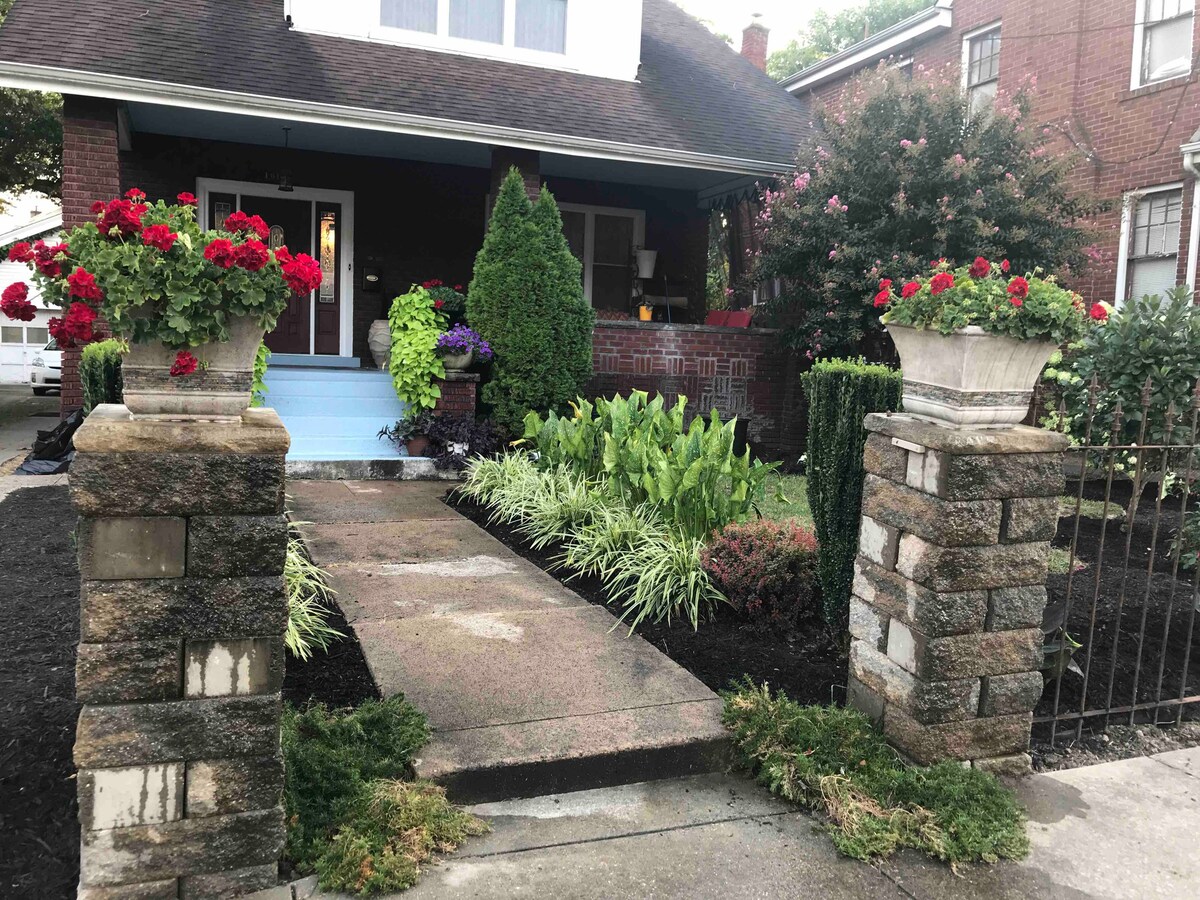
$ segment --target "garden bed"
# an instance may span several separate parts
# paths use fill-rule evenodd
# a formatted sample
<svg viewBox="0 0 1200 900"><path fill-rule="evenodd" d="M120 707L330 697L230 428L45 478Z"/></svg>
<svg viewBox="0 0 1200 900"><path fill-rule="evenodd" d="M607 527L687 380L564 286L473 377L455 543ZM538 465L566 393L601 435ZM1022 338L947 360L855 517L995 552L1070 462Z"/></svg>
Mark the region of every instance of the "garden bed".
<svg viewBox="0 0 1200 900"><path fill-rule="evenodd" d="M755 630L740 616L728 608L719 610L713 619L702 623L696 631L685 621L657 624L642 622L635 632L716 692L728 688L733 681L747 675L757 683L767 682L773 690L782 690L798 703L844 703L847 663L843 650L823 628L780 634ZM450 491L445 502L521 556L539 566L590 603L606 607L619 616L620 608L608 606L608 597L599 579L584 577L569 578L569 573L553 567L552 562L559 550L555 547L534 551L511 526L489 523L488 509Z"/></svg>

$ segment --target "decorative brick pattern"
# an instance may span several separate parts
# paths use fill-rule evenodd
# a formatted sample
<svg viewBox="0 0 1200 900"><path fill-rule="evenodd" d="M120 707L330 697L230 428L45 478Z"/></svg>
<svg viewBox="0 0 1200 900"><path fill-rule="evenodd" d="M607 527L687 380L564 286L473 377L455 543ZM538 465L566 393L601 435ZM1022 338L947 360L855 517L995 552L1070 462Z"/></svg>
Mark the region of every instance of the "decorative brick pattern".
<svg viewBox="0 0 1200 900"><path fill-rule="evenodd" d="M1046 602L1046 563L1057 517L1065 440L1061 435L1024 428L999 431L961 431L923 423L906 416L877 414L867 417L866 475L859 551L850 612L849 701L877 721L888 738L904 755L920 763L957 759L991 771L1027 771L1032 711L1043 691L1041 618Z"/></svg>
<svg viewBox="0 0 1200 900"><path fill-rule="evenodd" d="M238 425L215 428L209 423L148 423L131 420L123 407L100 407L76 434L77 458L70 488L80 519L79 564L83 581L76 693L82 702L75 745L82 838L80 898L226 898L274 885L284 837L280 719L287 607L282 573L286 546L282 477L288 436L272 411L254 411Z"/></svg>
<svg viewBox="0 0 1200 900"><path fill-rule="evenodd" d="M461 372L448 372L445 379L437 381L441 391L441 395L436 404L433 415L475 416L477 407L477 391L480 375Z"/></svg>
<svg viewBox="0 0 1200 900"><path fill-rule="evenodd" d="M780 344L776 332L765 329L739 329L694 325L600 321L596 324L593 341L593 376L586 389L591 396L609 396L640 390L663 394L671 404L680 395L687 396L691 413L705 416L715 407L725 419L734 415L749 420L748 437L758 455L786 457L798 455L803 445L801 401L796 362Z"/></svg>

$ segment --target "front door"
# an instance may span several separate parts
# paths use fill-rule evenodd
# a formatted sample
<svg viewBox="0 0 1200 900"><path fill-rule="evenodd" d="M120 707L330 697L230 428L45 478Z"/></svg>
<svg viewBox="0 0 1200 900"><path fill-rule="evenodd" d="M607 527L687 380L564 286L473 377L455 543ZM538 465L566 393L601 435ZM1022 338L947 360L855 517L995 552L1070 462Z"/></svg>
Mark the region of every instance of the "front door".
<svg viewBox="0 0 1200 900"><path fill-rule="evenodd" d="M271 228L269 244L272 249L286 245L292 253L312 253L312 203L308 201L271 197L259 197L242 194L241 209L249 215L260 215ZM309 354L311 350L310 330L311 326L310 295L293 294L273 331L266 335L265 342L273 352L284 353Z"/></svg>

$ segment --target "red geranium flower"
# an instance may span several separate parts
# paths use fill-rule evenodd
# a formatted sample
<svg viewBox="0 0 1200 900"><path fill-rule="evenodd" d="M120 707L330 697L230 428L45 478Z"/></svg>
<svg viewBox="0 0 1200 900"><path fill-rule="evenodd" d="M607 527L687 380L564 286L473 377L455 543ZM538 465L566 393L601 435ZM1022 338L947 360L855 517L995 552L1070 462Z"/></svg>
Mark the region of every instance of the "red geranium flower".
<svg viewBox="0 0 1200 900"><path fill-rule="evenodd" d="M227 269L234 265L235 259L235 252L232 242L225 238L214 239L205 249L203 256L220 268Z"/></svg>
<svg viewBox="0 0 1200 900"><path fill-rule="evenodd" d="M182 350L177 353L176 357L170 368L169 373L170 377L176 377L187 376L195 373L198 367L199 363L196 357L190 351Z"/></svg>
<svg viewBox="0 0 1200 900"><path fill-rule="evenodd" d="M1092 319L1098 322L1103 322L1107 321L1109 314L1106 308L1100 303L1096 303L1091 306L1090 315Z"/></svg>
<svg viewBox="0 0 1200 900"><path fill-rule="evenodd" d="M31 244L27 242L18 242L11 247L8 256L8 261L15 262L28 263L33 260L33 253Z"/></svg>
<svg viewBox="0 0 1200 900"><path fill-rule="evenodd" d="M888 305L893 298L889 290L881 290L875 295L874 302L874 306L877 308L881 308Z"/></svg>
<svg viewBox="0 0 1200 900"><path fill-rule="evenodd" d="M59 343L61 347L74 347L78 343L87 343L93 339L93 323L97 316L96 311L86 304L79 302L73 302L70 307L65 319L51 318L48 324L48 329L50 333Z"/></svg>
<svg viewBox="0 0 1200 900"><path fill-rule="evenodd" d="M893 283L891 279L884 278L879 283L879 291L890 291L892 287Z"/></svg>
<svg viewBox="0 0 1200 900"><path fill-rule="evenodd" d="M282 266L292 261L293 257L286 245L282 245L273 251L276 262Z"/></svg>
<svg viewBox="0 0 1200 900"><path fill-rule="evenodd" d="M107 236L113 236L114 230L117 236L126 236L140 231L142 227L142 217L148 208L145 204L134 203L127 199L117 199L108 203L97 225L101 233Z"/></svg>
<svg viewBox="0 0 1200 900"><path fill-rule="evenodd" d="M968 273L972 278L982 278L987 276L990 272L991 266L990 262L981 256L978 256L969 268Z"/></svg>
<svg viewBox="0 0 1200 900"><path fill-rule="evenodd" d="M463 285L459 284L454 286L454 290L461 293L463 289Z"/></svg>
<svg viewBox="0 0 1200 900"><path fill-rule="evenodd" d="M1018 276L1014 276L1009 283L1007 290L1011 297L1022 300L1028 296L1029 288L1028 282L1024 277Z"/></svg>
<svg viewBox="0 0 1200 900"><path fill-rule="evenodd" d="M227 217L222 230L235 234L244 233L252 233L257 236L259 240L265 241L269 238L270 230L263 219L259 215L248 216L242 211L236 211Z"/></svg>
<svg viewBox="0 0 1200 900"><path fill-rule="evenodd" d="M32 247L32 260L36 269L44 275L51 278L61 277L62 271L60 256L65 258L69 249L67 243L60 243L56 245L48 245L43 241L39 240Z"/></svg>
<svg viewBox="0 0 1200 900"><path fill-rule="evenodd" d="M921 290L921 285L915 281L909 281L902 288L901 296L906 299L911 297Z"/></svg>
<svg viewBox="0 0 1200 900"><path fill-rule="evenodd" d="M434 301L433 307L438 310L442 309L444 305L444 301L439 299L439 300Z"/></svg>
<svg viewBox="0 0 1200 900"><path fill-rule="evenodd" d="M289 258L287 262L281 264L283 279L296 294L304 295L310 293L321 285L322 275L319 264L311 256L301 253ZM279 255L277 250L276 256L278 260Z"/></svg>
<svg viewBox="0 0 1200 900"><path fill-rule="evenodd" d="M179 205L188 206L197 206L198 204L197 198L191 192L181 192L176 198Z"/></svg>
<svg viewBox="0 0 1200 900"><path fill-rule="evenodd" d="M17 282L6 287L0 297L0 311L10 319L21 321L32 321L36 315L36 309L33 304L28 301L28 287L25 283Z"/></svg>
<svg viewBox="0 0 1200 900"><path fill-rule="evenodd" d="M1011 266L1010 261L1006 259L1002 261L1000 268L1002 272L1006 274L1010 271Z"/></svg>
<svg viewBox="0 0 1200 900"><path fill-rule="evenodd" d="M932 295L937 295L954 285L954 277L952 273L948 272L939 272L933 276L930 282L930 287Z"/></svg>
<svg viewBox="0 0 1200 900"><path fill-rule="evenodd" d="M81 267L77 267L73 273L67 277L69 289L69 295L90 303L101 302L104 297L104 292L96 283L94 275Z"/></svg>
<svg viewBox="0 0 1200 900"><path fill-rule="evenodd" d="M106 205L103 200L96 200L91 207L91 212L96 215L100 215L105 211Z"/></svg>
<svg viewBox="0 0 1200 900"><path fill-rule="evenodd" d="M162 224L155 224L145 228L142 235L144 245L155 248L162 252L170 251L180 235L171 231L168 225Z"/></svg>
<svg viewBox="0 0 1200 900"><path fill-rule="evenodd" d="M432 289L438 287L443 286L443 282L439 279L431 279L423 282L421 286L426 289Z"/></svg>
<svg viewBox="0 0 1200 900"><path fill-rule="evenodd" d="M146 194L140 189L135 187L128 190L124 195L125 199L136 201L144 200L146 198Z"/></svg>
<svg viewBox="0 0 1200 900"><path fill-rule="evenodd" d="M235 249L234 260L236 265L250 272L256 272L260 270L268 263L270 258L267 247L261 241L250 239Z"/></svg>

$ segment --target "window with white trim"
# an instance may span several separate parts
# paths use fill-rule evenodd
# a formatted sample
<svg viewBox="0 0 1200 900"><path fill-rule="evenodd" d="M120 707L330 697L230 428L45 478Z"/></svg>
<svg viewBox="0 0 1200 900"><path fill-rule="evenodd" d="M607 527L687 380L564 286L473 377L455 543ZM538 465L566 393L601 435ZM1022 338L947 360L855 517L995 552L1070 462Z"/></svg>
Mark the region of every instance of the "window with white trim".
<svg viewBox="0 0 1200 900"><path fill-rule="evenodd" d="M1126 258L1125 299L1151 294L1160 294L1175 287L1179 252L1182 203L1182 187L1172 187L1130 195L1127 208L1128 226L1128 240L1122 251Z"/></svg>
<svg viewBox="0 0 1200 900"><path fill-rule="evenodd" d="M1195 0L1136 0L1134 39L1134 55L1131 86L1137 87L1190 74L1192 67L1192 42Z"/></svg>
<svg viewBox="0 0 1200 900"><path fill-rule="evenodd" d="M639 210L586 206L564 203L559 205L568 244L581 263L585 297L597 309L629 310L632 298L634 258L634 249L644 243L645 213Z"/></svg>
<svg viewBox="0 0 1200 900"><path fill-rule="evenodd" d="M567 0L380 0L380 25L385 28L438 35L456 40L470 41L563 55L566 51Z"/></svg>
<svg viewBox="0 0 1200 900"><path fill-rule="evenodd" d="M997 91L1000 73L1000 55L1001 25L997 24L984 30L964 36L963 45L963 84L968 97L971 114L977 114L992 108Z"/></svg>

